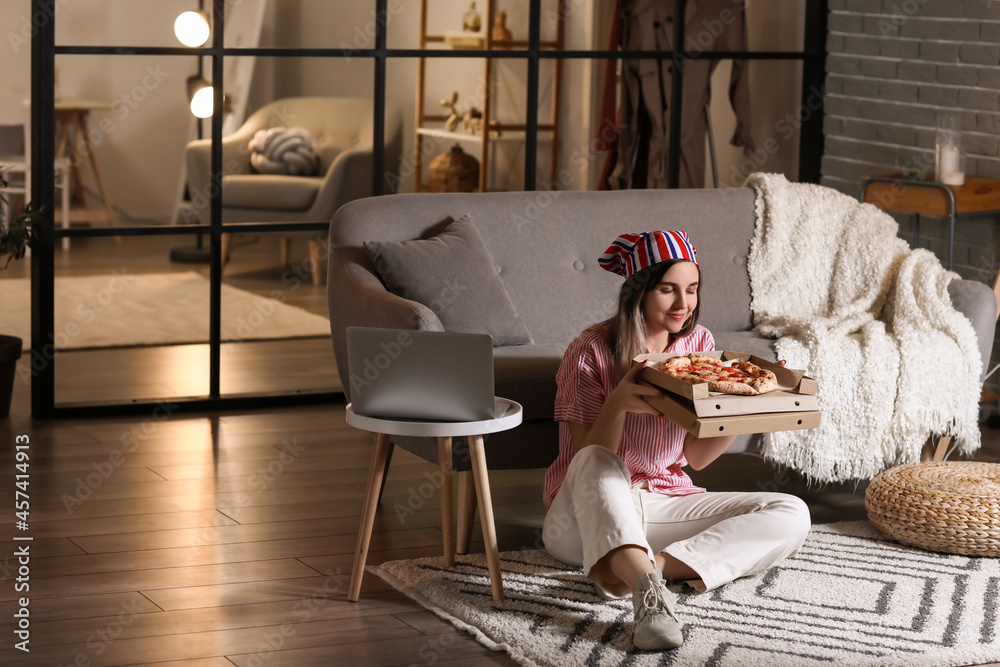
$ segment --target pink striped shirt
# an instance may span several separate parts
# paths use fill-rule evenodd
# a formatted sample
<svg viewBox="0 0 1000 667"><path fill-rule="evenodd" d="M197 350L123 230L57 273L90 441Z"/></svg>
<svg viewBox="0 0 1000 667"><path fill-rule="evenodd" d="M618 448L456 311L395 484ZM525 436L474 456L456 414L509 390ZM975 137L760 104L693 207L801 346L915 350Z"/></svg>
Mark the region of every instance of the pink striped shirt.
<svg viewBox="0 0 1000 667"><path fill-rule="evenodd" d="M621 379L614 370L613 357L605 331L586 331L569 345L556 376L555 420L560 422L559 455L547 470L544 480L544 500L546 507L550 505L560 487L575 452L568 425L570 421L590 425L595 422L607 397ZM687 464L683 451L686 430L661 415L626 413L618 454L630 471L632 485L645 481L650 491L672 495L682 495L704 492L703 488L694 486L692 480L681 468ZM713 350L715 346L713 335L699 324L689 336L674 340L667 352L684 353Z"/></svg>

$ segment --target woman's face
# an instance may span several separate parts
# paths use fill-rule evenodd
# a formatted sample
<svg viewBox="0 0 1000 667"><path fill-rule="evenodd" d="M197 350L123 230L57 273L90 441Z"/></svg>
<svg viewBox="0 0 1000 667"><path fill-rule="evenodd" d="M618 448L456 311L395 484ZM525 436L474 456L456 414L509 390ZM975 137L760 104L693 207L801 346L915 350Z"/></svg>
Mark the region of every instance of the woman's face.
<svg viewBox="0 0 1000 667"><path fill-rule="evenodd" d="M665 333L674 334L680 332L698 304L697 292L699 279L698 266L688 260L673 264L665 273L657 286L644 296L643 311L650 336Z"/></svg>

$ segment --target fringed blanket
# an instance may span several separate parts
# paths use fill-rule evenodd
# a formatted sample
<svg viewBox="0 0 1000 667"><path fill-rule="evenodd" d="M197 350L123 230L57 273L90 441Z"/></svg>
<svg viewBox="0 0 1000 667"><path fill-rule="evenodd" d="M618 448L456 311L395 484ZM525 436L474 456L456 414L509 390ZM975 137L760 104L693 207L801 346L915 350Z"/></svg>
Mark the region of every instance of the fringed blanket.
<svg viewBox="0 0 1000 667"><path fill-rule="evenodd" d="M765 437L763 456L822 482L870 479L889 466L919 461L921 448L931 435L951 435L963 454L980 447L978 420L979 381L982 365L974 329L966 317L953 308L947 286L958 275L945 270L933 254L923 249L911 250L897 235L897 223L883 211L826 187L788 183L782 175L752 174L745 183L756 190L756 227L748 262L755 326L761 334L777 338L775 353L791 367L806 369L818 382L822 424L815 430L772 433Z"/></svg>

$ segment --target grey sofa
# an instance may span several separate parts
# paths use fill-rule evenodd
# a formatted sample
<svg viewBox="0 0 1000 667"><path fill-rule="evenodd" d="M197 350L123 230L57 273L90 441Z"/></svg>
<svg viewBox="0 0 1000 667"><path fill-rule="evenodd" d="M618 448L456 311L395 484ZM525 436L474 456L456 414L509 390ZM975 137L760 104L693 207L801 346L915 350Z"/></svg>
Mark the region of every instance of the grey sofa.
<svg viewBox="0 0 1000 667"><path fill-rule="evenodd" d="M613 311L621 279L599 268L597 258L621 232L660 229L685 229L698 250L702 270L702 323L714 333L718 348L751 352L773 360L772 341L753 334L746 260L754 227L754 191L746 189L608 192L538 192L395 195L352 201L338 210L330 226L331 257L328 269L328 299L335 356L342 378L346 378L345 328L354 325L400 328L442 329L440 321L427 306L395 296L383 286L362 243L368 240L407 240L431 237L460 215L468 213L485 243L506 290L533 339L533 344L494 348L496 393L524 405L525 422L514 430L490 436L486 443L488 464L494 469L546 467L557 454L557 426L553 419L556 370L566 345L587 326L605 318ZM991 288L975 281L955 280L949 289L955 304L970 318L977 332L986 371L993 340L997 303ZM436 445L431 439L399 439L395 444L436 462ZM756 450L760 445L760 436L739 436L728 451ZM469 466L463 443L454 443L455 469L466 470Z"/></svg>

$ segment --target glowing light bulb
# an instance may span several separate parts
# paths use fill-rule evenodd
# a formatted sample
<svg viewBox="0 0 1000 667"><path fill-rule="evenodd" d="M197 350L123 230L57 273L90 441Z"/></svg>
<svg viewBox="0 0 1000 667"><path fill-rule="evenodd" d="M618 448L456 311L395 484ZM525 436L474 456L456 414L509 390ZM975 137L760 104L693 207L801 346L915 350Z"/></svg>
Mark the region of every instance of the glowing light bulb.
<svg viewBox="0 0 1000 667"><path fill-rule="evenodd" d="M207 118L213 116L214 97L213 86L206 86L196 91L192 97L190 105L191 112L198 118Z"/></svg>
<svg viewBox="0 0 1000 667"><path fill-rule="evenodd" d="M180 14L175 21L174 28L175 34L179 41L186 46L193 47L198 47L203 45L208 41L211 31L208 20L204 13L195 11L187 11Z"/></svg>

